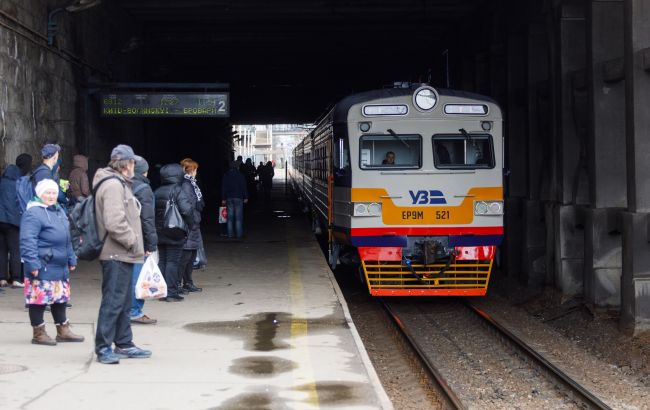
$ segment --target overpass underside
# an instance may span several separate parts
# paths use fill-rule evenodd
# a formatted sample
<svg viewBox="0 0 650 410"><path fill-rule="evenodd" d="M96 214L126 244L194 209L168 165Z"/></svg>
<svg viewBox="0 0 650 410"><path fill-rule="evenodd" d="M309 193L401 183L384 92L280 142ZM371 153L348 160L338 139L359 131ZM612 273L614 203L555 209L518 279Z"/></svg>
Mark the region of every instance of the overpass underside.
<svg viewBox="0 0 650 410"><path fill-rule="evenodd" d="M64 146L64 168L68 170L73 153L90 155L91 171L105 164L110 148L117 143L128 143L154 163L176 161L189 155L199 161L204 180L218 177L221 163L232 155L231 123L295 123L312 121L330 105L351 92L379 88L394 81L420 81L481 93L497 99L505 113L506 147L506 240L502 247L506 278L536 288L554 286L567 297L582 296L586 303L597 308L619 310L623 328L637 333L650 330L650 55L650 8L647 0L410 1L316 2L285 0L268 4L259 0L240 1L162 0L107 1L87 10L49 15L58 27L48 40L48 13L74 2L61 0L0 0L0 169L24 151L36 156L44 141L56 140ZM230 119L108 119L99 117L99 104L88 90L117 82L230 82L233 112Z"/></svg>

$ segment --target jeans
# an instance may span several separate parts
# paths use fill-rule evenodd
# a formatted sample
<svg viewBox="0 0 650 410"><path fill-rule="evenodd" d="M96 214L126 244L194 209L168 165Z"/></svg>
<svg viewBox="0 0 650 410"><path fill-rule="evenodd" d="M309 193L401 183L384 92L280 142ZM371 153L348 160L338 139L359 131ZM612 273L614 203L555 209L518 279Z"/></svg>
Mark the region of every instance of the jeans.
<svg viewBox="0 0 650 410"><path fill-rule="evenodd" d="M183 284L186 286L194 283L192 277L194 260L196 259L197 251L196 249L184 249L182 255L180 267L180 274L182 277Z"/></svg>
<svg viewBox="0 0 650 410"><path fill-rule="evenodd" d="M101 262L103 276L102 285L102 298L97 323L97 328L95 340L95 352L97 353L106 348L110 348L113 343L120 348L127 348L135 346L132 341L133 337L131 327L129 313L131 307L132 293L132 288L131 284L133 272L133 264L113 260Z"/></svg>
<svg viewBox="0 0 650 410"><path fill-rule="evenodd" d="M159 245L158 249L159 253L159 267L163 275L167 285L168 292L168 296L175 296L179 294L178 283L180 280L180 264L183 251L182 245L177 246L175 245Z"/></svg>
<svg viewBox="0 0 650 410"><path fill-rule="evenodd" d="M228 237L232 238L233 237L241 238L243 235L243 198L227 198L227 211L228 215L227 219L228 233Z"/></svg>
<svg viewBox="0 0 650 410"><path fill-rule="evenodd" d="M10 279L13 280L22 282L22 274L19 245L19 227L5 223L0 223L0 279L7 279L7 261L9 264ZM7 255L9 255L9 261L7 259Z"/></svg>
<svg viewBox="0 0 650 410"><path fill-rule="evenodd" d="M130 319L136 319L141 317L145 315L142 310L145 302L143 299L137 299L135 290L137 281L140 273L144 264L133 264L132 277L132 302L130 312Z"/></svg>

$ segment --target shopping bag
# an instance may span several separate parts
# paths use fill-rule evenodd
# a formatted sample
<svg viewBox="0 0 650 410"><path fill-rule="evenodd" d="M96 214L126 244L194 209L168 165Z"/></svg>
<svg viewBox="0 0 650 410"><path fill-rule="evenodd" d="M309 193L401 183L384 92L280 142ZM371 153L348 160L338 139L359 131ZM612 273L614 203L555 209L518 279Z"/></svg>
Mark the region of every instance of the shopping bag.
<svg viewBox="0 0 650 410"><path fill-rule="evenodd" d="M135 286L136 299L141 299L145 300L150 299L159 299L167 296L167 285L157 264L152 257L146 259Z"/></svg>
<svg viewBox="0 0 650 410"><path fill-rule="evenodd" d="M219 223L222 224L227 223L227 216L228 212L227 211L227 207L223 206L219 208Z"/></svg>
<svg viewBox="0 0 650 410"><path fill-rule="evenodd" d="M207 265L207 257L203 245L202 245L198 248L197 252L196 257L193 263L193 269L201 269Z"/></svg>

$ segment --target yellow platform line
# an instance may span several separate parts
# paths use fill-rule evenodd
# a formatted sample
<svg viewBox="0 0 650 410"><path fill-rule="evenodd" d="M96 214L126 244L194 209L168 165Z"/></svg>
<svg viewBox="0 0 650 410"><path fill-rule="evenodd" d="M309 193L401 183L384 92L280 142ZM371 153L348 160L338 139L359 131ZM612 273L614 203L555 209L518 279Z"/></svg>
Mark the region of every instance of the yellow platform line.
<svg viewBox="0 0 650 410"><path fill-rule="evenodd" d="M302 282L300 262L293 240L288 237L288 257L290 276L290 288L291 310L292 315L291 324L291 344L292 348L291 353L294 361L300 364L298 368L293 372L295 381L297 385L302 386L300 390L305 391L308 395L307 403L319 408L320 404L315 381L314 373L310 357L308 343L307 345L308 326L305 307L304 290Z"/></svg>

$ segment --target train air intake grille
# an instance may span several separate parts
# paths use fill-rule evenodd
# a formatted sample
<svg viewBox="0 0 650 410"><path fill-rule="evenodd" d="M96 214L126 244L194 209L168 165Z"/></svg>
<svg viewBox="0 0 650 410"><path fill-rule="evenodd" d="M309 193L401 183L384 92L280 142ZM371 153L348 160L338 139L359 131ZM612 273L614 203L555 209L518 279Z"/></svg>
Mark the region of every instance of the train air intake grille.
<svg viewBox="0 0 650 410"><path fill-rule="evenodd" d="M406 264L393 261L362 261L363 273L371 295L376 296L484 296L486 293L492 268L493 260L478 261L455 261L448 266L444 263L427 265L421 264L412 264L410 268Z"/></svg>

